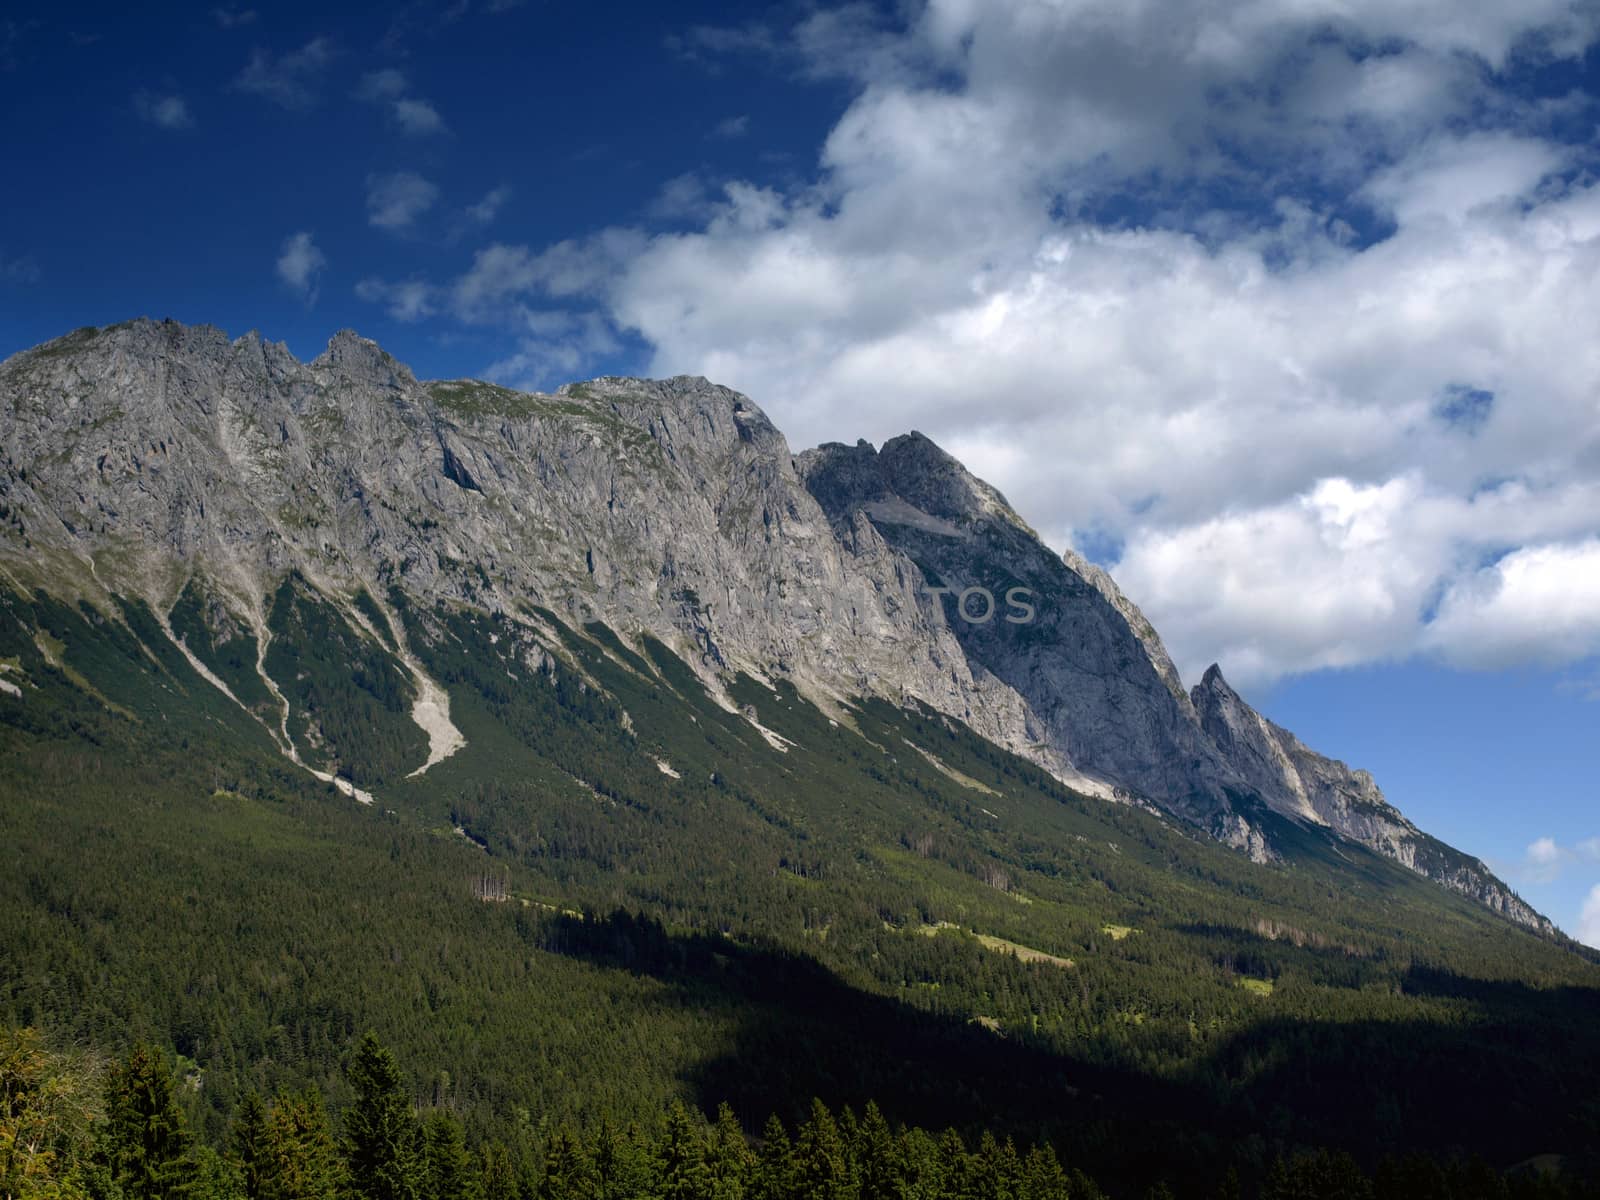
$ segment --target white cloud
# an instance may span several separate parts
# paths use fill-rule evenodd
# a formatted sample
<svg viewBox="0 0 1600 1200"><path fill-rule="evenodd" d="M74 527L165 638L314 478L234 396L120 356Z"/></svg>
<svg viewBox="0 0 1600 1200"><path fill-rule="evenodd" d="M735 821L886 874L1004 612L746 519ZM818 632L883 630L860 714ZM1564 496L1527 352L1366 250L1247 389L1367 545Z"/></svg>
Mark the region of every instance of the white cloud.
<svg viewBox="0 0 1600 1200"><path fill-rule="evenodd" d="M660 221L679 221L688 218L703 218L714 211L714 203L704 179L696 172L686 172L668 180L661 186L649 207L650 215Z"/></svg>
<svg viewBox="0 0 1600 1200"><path fill-rule="evenodd" d="M391 174L369 176L367 182L367 203L369 224L393 232L402 231L412 226L418 218L432 207L438 196L438 187L414 172L402 171Z"/></svg>
<svg viewBox="0 0 1600 1200"><path fill-rule="evenodd" d="M1565 663L1600 653L1600 537L1574 543L1537 545L1516 550L1488 568L1453 580L1441 603L1437 619L1428 627L1427 640L1449 658L1468 665L1496 667L1531 661Z"/></svg>
<svg viewBox="0 0 1600 1200"><path fill-rule="evenodd" d="M326 257L316 245L311 232L301 231L284 238L276 264L276 271L281 281L300 296L308 306L316 302L321 274L326 266Z"/></svg>
<svg viewBox="0 0 1600 1200"><path fill-rule="evenodd" d="M410 93L409 83L404 73L396 68L386 68L364 74L355 94L358 99L385 107L403 132L417 137L448 132L446 124L433 104Z"/></svg>
<svg viewBox="0 0 1600 1200"><path fill-rule="evenodd" d="M319 36L312 39L299 49L277 56L258 48L253 51L247 65L235 80L233 85L236 89L260 96L290 110L310 109L317 102L317 85L334 56L333 44L329 38Z"/></svg>
<svg viewBox="0 0 1600 1200"><path fill-rule="evenodd" d="M34 283L39 280L41 273L37 263L32 256L8 257L0 252L0 282L10 284L25 285Z"/></svg>
<svg viewBox="0 0 1600 1200"><path fill-rule="evenodd" d="M723 119L713 127L711 137L729 140L743 137L748 133L750 125L750 119L748 115L736 115Z"/></svg>
<svg viewBox="0 0 1600 1200"><path fill-rule="evenodd" d="M407 89L406 77L402 71L392 68L385 68L376 71L365 73L356 92L358 98L368 102L382 102L396 99L405 93Z"/></svg>
<svg viewBox="0 0 1600 1200"><path fill-rule="evenodd" d="M394 103L394 115L397 122L405 133L416 135L425 135L446 132L446 126L435 108L428 101L412 98L402 98Z"/></svg>
<svg viewBox="0 0 1600 1200"><path fill-rule="evenodd" d="M465 213L468 220L474 224L485 225L492 223L513 194L509 185L501 185L491 190L477 203L468 207Z"/></svg>
<svg viewBox="0 0 1600 1200"><path fill-rule="evenodd" d="M213 16L219 26L226 29L233 28L252 23L257 20L258 15L255 10L217 7L212 10Z"/></svg>
<svg viewBox="0 0 1600 1200"><path fill-rule="evenodd" d="M547 310L523 312L520 322L524 330L517 352L488 366L484 373L488 379L525 390L540 390L571 379L581 371L584 364L599 355L616 352L618 344L607 322L597 314Z"/></svg>
<svg viewBox="0 0 1600 1200"><path fill-rule="evenodd" d="M1363 193L1389 210L1403 226L1437 217L1459 222L1479 206L1513 201L1530 194L1542 178L1562 166L1565 157L1555 146L1506 133L1483 133L1460 137L1446 137L1429 141L1397 164L1373 176Z"/></svg>
<svg viewBox="0 0 1600 1200"><path fill-rule="evenodd" d="M193 117L183 96L175 94L163 95L142 91L135 94L134 101L135 110L143 120L165 129L174 130L189 128L194 124Z"/></svg>
<svg viewBox="0 0 1600 1200"><path fill-rule="evenodd" d="M1591 947L1600 949L1600 885L1596 885L1590 891L1583 905L1576 931L1574 935L1577 940Z"/></svg>
<svg viewBox="0 0 1600 1200"><path fill-rule="evenodd" d="M1527 846L1520 861L1502 865L1508 876L1520 881L1539 884L1548 884L1557 881L1572 865L1600 862L1600 838L1591 838L1570 846L1560 844L1555 838L1546 836L1538 838Z"/></svg>
<svg viewBox="0 0 1600 1200"><path fill-rule="evenodd" d="M897 30L866 8L812 9L796 27L695 28L672 44L691 58L756 53L853 80L855 96L822 145L813 178L783 189L736 181L714 194L693 176L666 182L653 212L690 228L651 236L626 229L548 247L490 246L449 289L456 318L512 328L552 301L585 306L653 346L652 374L701 373L753 394L798 445L921 429L988 475L1055 544L1095 540L1124 547L1114 573L1166 637L1187 677L1217 658L1241 685L1296 671L1430 653L1464 665L1573 660L1600 651L1600 361L1578 313L1600 311L1600 186L1580 171L1584 152L1549 137L1541 110L1495 82L1530 35L1551 55L1573 55L1596 38L1596 14L1553 0L1515 6L1435 0L1309 0L1291 5L1211 0L1176 7L1094 0L928 0Z"/></svg>
<svg viewBox="0 0 1600 1200"><path fill-rule="evenodd" d="M1553 838L1541 837L1528 846L1525 855L1527 868L1524 874L1529 878L1537 882L1549 882L1554 880L1559 874L1564 856L1562 851Z"/></svg>
<svg viewBox="0 0 1600 1200"><path fill-rule="evenodd" d="M394 283L375 278L368 278L356 283L355 292L360 299L383 305L391 318L404 322L414 322L434 314L434 289L426 283L416 280Z"/></svg>

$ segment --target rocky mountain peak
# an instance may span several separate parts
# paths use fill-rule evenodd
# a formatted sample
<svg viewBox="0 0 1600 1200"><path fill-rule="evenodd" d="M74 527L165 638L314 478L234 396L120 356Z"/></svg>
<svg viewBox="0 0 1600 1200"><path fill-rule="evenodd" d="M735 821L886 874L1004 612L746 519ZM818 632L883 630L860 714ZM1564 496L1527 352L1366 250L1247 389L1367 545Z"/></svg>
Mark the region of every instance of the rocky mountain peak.
<svg viewBox="0 0 1600 1200"><path fill-rule="evenodd" d="M375 342L349 329L339 330L330 340L324 352L306 364L311 371L331 376L337 381L345 384L362 383L388 389L396 389L415 385L416 381L410 369L396 360Z"/></svg>
<svg viewBox="0 0 1600 1200"><path fill-rule="evenodd" d="M91 598L117 592L166 615L188 583L199 580L259 636L268 600L291 573L338 606L398 589L414 600L605 623L625 642L649 634L675 650L714 692L739 673L786 681L825 709L869 697L944 714L1083 791L1152 808L1263 858L1271 855L1259 818L1261 806L1377 850L1530 924L1537 918L1481 865L1426 837L1388 805L1370 777L1317 754L1246 705L1214 665L1187 696L1154 628L1101 567L1046 546L999 493L921 433L908 433L882 445L830 443L797 455L753 400L700 377L591 379L543 396L472 380L422 382L374 342L346 329L308 364L254 334L232 341L215 327L145 320L76 332L0 363L0 554L9 575Z"/></svg>

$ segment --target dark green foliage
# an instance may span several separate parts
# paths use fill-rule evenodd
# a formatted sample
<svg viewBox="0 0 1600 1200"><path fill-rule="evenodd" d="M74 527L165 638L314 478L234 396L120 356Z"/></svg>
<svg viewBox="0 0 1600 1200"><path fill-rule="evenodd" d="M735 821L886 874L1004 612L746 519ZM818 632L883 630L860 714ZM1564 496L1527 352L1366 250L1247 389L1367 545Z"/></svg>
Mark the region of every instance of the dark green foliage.
<svg viewBox="0 0 1600 1200"><path fill-rule="evenodd" d="M711 1193L712 1173L706 1159L706 1149L703 1130L698 1122L692 1119L681 1102L675 1102L667 1115L666 1128L657 1153L657 1183L662 1200L702 1200Z"/></svg>
<svg viewBox="0 0 1600 1200"><path fill-rule="evenodd" d="M169 616L171 631L215 674L225 683L242 704L270 718L275 715L276 702L257 669L258 643L253 633L197 580L191 580L182 591Z"/></svg>
<svg viewBox="0 0 1600 1200"><path fill-rule="evenodd" d="M288 731L302 755L365 788L404 775L426 759L426 738L409 716L416 685L384 647L345 618L335 606L297 577L290 577L278 588L267 619L273 637L263 665L290 703Z"/></svg>
<svg viewBox="0 0 1600 1200"><path fill-rule="evenodd" d="M587 1148L568 1127L562 1126L551 1139L544 1158L544 1171L537 1190L537 1200L595 1200L599 1193L599 1182Z"/></svg>
<svg viewBox="0 0 1600 1200"><path fill-rule="evenodd" d="M474 1176L472 1159L468 1152L461 1123L450 1113L436 1110L425 1117L422 1126L425 1183L423 1194L433 1200L479 1200L478 1182Z"/></svg>
<svg viewBox="0 0 1600 1200"><path fill-rule="evenodd" d="M189 1195L195 1167L189 1155L191 1142L175 1092L172 1074L164 1056L141 1042L113 1072L106 1087L104 1153L110 1176L129 1200L173 1200Z"/></svg>
<svg viewBox="0 0 1600 1200"><path fill-rule="evenodd" d="M430 1181L420 1151L421 1136L403 1079L392 1054L380 1044L374 1033L366 1033L352 1055L347 1071L355 1099L344 1115L344 1139L352 1189L363 1200L421 1200Z"/></svg>
<svg viewBox="0 0 1600 1200"><path fill-rule="evenodd" d="M388 619L371 595L364 589L358 589L353 598L354 605L368 620L387 646L393 650L399 648L394 632Z"/></svg>
<svg viewBox="0 0 1600 1200"><path fill-rule="evenodd" d="M239 1175L242 1189L247 1200L261 1200L265 1193L267 1176L272 1172L268 1132L268 1108L258 1093L252 1091L245 1094L239 1103L229 1137L229 1151Z"/></svg>
<svg viewBox="0 0 1600 1200"><path fill-rule="evenodd" d="M572 662L538 658L525 625L458 608L420 611L387 597L428 670L446 684L468 748L410 781L423 749L404 712L409 678L384 647L300 584L289 585L278 636L304 649L273 669L302 713L320 704L348 714L340 744L370 745L381 804L363 809L285 761L259 721L217 698L136 604L119 617L0 592L0 653L25 700L0 696L0 844L23 849L0 879L0 1016L110 1047L153 1034L196 1065L178 1098L202 1138L221 1142L243 1094L320 1087L342 1124L357 1089L340 1064L358 1030L379 1027L417 1074L397 1081L408 1120L414 1096L459 1118L486 1198L533 1192L563 1123L590 1157L597 1196L649 1195L671 1102L810 1125L813 1096L829 1104L851 1176L812 1163L806 1186L871 1194L974 1194L991 1177L1017 1193L1093 1195L1085 1170L1119 1196L1139 1196L1162 1178L1182 1197L1224 1195L1230 1164L1252 1196L1275 1160L1320 1146L1352 1154L1369 1174L1383 1155L1422 1150L1440 1163L1479 1149L1497 1166L1600 1142L1595 967L1568 947L1535 938L1390 863L1303 832L1286 863L1264 868L1138 811L1084 798L944 718L874 702L829 719L788 687L738 681L732 697L791 742L780 754L744 718L721 707L659 642L627 647L603 630L558 630ZM733 1144L689 1111L675 1160L693 1175L694 1144L712 1190L737 1187ZM796 1163L764 1138L744 1195L766 1196ZM366 655L395 688L390 700L328 672ZM980 933L1072 961L1027 963L978 941ZM485 871L507 882L507 904L479 903L470 886ZM384 741L400 729L417 738L402 755ZM1005 1147L1049 1143L1059 1161ZM1242 977L1273 981L1270 996L1246 991ZM418 1181L429 1155L412 1143Z"/></svg>
<svg viewBox="0 0 1600 1200"><path fill-rule="evenodd" d="M266 1121L266 1153L259 1193L263 1200L333 1200L344 1193L344 1170L319 1089L311 1088L294 1095L279 1094Z"/></svg>
<svg viewBox="0 0 1600 1200"><path fill-rule="evenodd" d="M756 1162L738 1120L730 1106L725 1103L719 1106L715 1123L711 1131L707 1153L707 1160L711 1176L711 1189L709 1194L716 1200L742 1200L748 1191Z"/></svg>

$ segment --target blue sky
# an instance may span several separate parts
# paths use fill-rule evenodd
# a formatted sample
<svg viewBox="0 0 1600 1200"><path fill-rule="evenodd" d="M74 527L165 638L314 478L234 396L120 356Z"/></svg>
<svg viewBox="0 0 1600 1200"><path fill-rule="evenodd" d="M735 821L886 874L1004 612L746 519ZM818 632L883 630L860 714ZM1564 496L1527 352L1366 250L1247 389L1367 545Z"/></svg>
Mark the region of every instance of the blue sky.
<svg viewBox="0 0 1600 1200"><path fill-rule="evenodd" d="M1047 540L1103 561L1157 624L1189 681L1215 659L1243 692L1312 745L1373 771L1392 799L1428 829L1485 858L1567 929L1600 943L1600 819L1590 744L1600 711L1600 158L1600 14L1571 0L1309 0L1292 6L1261 0L914 0L884 4L654 5L460 1L392 6L174 6L160 16L119 6L17 6L0 21L0 355L86 325L151 314L265 333L307 358L342 326L373 336L424 376L482 375L533 388L603 373L701 373L750 393L799 446L922 429L1002 488Z"/></svg>

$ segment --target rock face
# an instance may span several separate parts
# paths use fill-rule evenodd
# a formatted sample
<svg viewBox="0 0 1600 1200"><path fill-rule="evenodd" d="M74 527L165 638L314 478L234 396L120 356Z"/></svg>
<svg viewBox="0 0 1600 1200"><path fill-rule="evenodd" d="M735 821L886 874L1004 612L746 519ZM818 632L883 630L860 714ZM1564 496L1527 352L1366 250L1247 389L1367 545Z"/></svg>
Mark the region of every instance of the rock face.
<svg viewBox="0 0 1600 1200"><path fill-rule="evenodd" d="M1260 858L1272 856L1257 805L1366 844L1529 925L1542 921L1477 863L1429 839L1384 802L1370 778L1315 754L1253 712L1213 670L1189 696L1153 628L1099 567L1050 551L999 494L918 433L873 447L830 444L793 458L783 437L749 399L701 379L598 379L541 396L474 381L421 381L374 343L344 331L308 364L252 333L236 340L213 328L145 320L74 333L0 363L0 566L6 586L37 586L92 602L110 590L138 597L166 615L192 579L265 647L267 600L291 570L336 604L389 594L470 604L533 620L541 608L569 621L604 621L626 640L647 631L675 649L715 693L734 671L788 681L825 708L867 695L942 712L1081 789L1164 811ZM436 710L430 743L448 742ZM444 701L418 674L418 694Z"/></svg>
<svg viewBox="0 0 1600 1200"><path fill-rule="evenodd" d="M1218 665L1212 664L1192 693L1193 709L1205 733L1240 774L1253 793L1278 812L1300 821L1322 825L1349 840L1358 842L1487 905L1519 923L1550 931L1554 926L1499 882L1481 861L1462 854L1422 832L1387 801L1371 775L1308 749L1296 736L1257 713L1227 684Z"/></svg>

